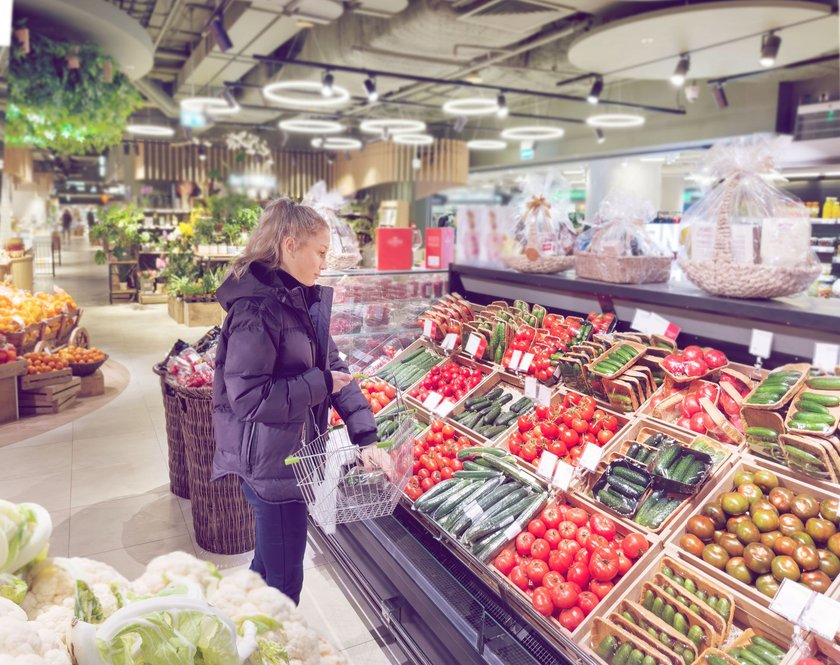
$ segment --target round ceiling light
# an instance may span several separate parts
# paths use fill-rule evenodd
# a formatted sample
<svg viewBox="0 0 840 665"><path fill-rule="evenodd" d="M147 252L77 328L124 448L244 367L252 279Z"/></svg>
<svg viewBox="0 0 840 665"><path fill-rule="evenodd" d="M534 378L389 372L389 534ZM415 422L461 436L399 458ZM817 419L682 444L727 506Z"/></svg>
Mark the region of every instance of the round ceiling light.
<svg viewBox="0 0 840 665"><path fill-rule="evenodd" d="M604 114L594 115L587 118L586 122L589 126L603 128L626 128L642 126L645 122L645 118L641 115L613 113L614 114Z"/></svg>
<svg viewBox="0 0 840 665"><path fill-rule="evenodd" d="M435 140L433 136L426 134L416 134L400 133L393 136L393 142L402 145L421 146L433 144Z"/></svg>
<svg viewBox="0 0 840 665"><path fill-rule="evenodd" d="M168 137L173 136L176 132L170 127L160 125L144 124L128 124L125 130L130 133L145 136Z"/></svg>
<svg viewBox="0 0 840 665"><path fill-rule="evenodd" d="M506 129L501 132L501 137L505 139L516 140L547 140L558 139L564 136L565 130L559 127L543 126L520 126Z"/></svg>
<svg viewBox="0 0 840 665"><path fill-rule="evenodd" d="M508 144L505 141L485 139L484 140L476 139L467 142L467 148L470 150L484 151L501 150L506 149Z"/></svg>
<svg viewBox="0 0 840 665"><path fill-rule="evenodd" d="M242 109L235 101L233 105L229 104L227 100L215 97L191 97L180 100L180 106L182 110L204 113L211 116L222 115L229 115L237 113Z"/></svg>
<svg viewBox="0 0 840 665"><path fill-rule="evenodd" d="M350 95L347 89L336 85L332 86L333 96L325 97L322 92L323 84L319 81L295 80L273 82L263 87L262 92L265 97L276 104L300 108L337 106L350 101Z"/></svg>
<svg viewBox="0 0 840 665"><path fill-rule="evenodd" d="M313 134L333 134L342 132L345 128L343 125L335 121L308 119L290 119L278 122L279 129L292 133Z"/></svg>
<svg viewBox="0 0 840 665"><path fill-rule="evenodd" d="M330 137L326 138L320 137L312 139L310 143L313 148L338 151L358 150L362 148L362 142L358 139L347 137Z"/></svg>
<svg viewBox="0 0 840 665"><path fill-rule="evenodd" d="M362 133L381 134L387 133L391 134L423 132L426 128L426 123L418 120L402 119L373 119L362 121L359 128Z"/></svg>
<svg viewBox="0 0 840 665"><path fill-rule="evenodd" d="M497 99L483 98L464 98L460 99L450 100L444 103L442 107L444 112L454 115L469 116L479 116L496 114L499 110L499 104Z"/></svg>

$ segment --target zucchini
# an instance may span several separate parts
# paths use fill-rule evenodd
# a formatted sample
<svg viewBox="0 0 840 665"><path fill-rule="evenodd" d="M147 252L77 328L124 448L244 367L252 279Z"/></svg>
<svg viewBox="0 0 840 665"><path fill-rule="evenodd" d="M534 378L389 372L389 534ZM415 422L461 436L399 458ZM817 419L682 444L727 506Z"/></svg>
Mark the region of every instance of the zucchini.
<svg viewBox="0 0 840 665"><path fill-rule="evenodd" d="M497 387L485 394L485 399L492 401L499 399L503 394L503 388Z"/></svg>
<svg viewBox="0 0 840 665"><path fill-rule="evenodd" d="M485 401L490 401L487 397L483 395L479 396L476 396L466 399L464 404L467 409L471 409L475 405Z"/></svg>
<svg viewBox="0 0 840 665"><path fill-rule="evenodd" d="M637 485L647 486L648 482L648 478L642 473L623 466L613 466L610 470L610 475L614 475L629 481Z"/></svg>
<svg viewBox="0 0 840 665"><path fill-rule="evenodd" d="M533 404L532 400L528 396L523 396L509 407L510 411L517 412L515 413L520 414L528 408Z"/></svg>
<svg viewBox="0 0 840 665"><path fill-rule="evenodd" d="M511 410L505 413L503 413L496 419L495 424L497 426L504 427L506 428L514 422L519 417L517 413Z"/></svg>
<svg viewBox="0 0 840 665"><path fill-rule="evenodd" d="M482 418L482 424L487 425L492 425L501 413L501 409L499 406L495 406L489 410L487 414Z"/></svg>
<svg viewBox="0 0 840 665"><path fill-rule="evenodd" d="M487 428L483 433L484 437L489 440L493 440L509 428L505 425L497 425Z"/></svg>

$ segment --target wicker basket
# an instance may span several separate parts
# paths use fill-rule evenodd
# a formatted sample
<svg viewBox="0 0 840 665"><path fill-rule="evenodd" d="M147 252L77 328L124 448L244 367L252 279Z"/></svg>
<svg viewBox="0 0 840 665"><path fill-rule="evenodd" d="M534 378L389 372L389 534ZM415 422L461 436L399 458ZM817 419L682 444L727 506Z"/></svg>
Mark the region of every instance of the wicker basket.
<svg viewBox="0 0 840 665"><path fill-rule="evenodd" d="M186 499L190 498L186 457L182 427L182 407L175 388L166 382L166 370L161 364L153 366L153 371L160 379L164 408L165 423L167 438L170 490L173 494Z"/></svg>
<svg viewBox="0 0 840 665"><path fill-rule="evenodd" d="M619 257L606 256L589 252L577 252L575 256L575 268L577 277L599 281L623 284L637 284L667 282L670 278L671 258L667 257L633 256Z"/></svg>
<svg viewBox="0 0 840 665"><path fill-rule="evenodd" d="M740 298L769 298L794 295L805 290L820 274L820 266L792 267L737 263L733 262L731 248L731 213L735 191L739 182L738 177L732 177L725 185L721 210L717 220L714 245L714 255L712 260L696 261L682 256L678 263L690 281L705 291L713 295Z"/></svg>
<svg viewBox="0 0 840 665"><path fill-rule="evenodd" d="M177 388L182 405L182 426L187 460L189 488L196 541L205 550L220 554L239 554L255 548L255 524L252 510L242 491L239 479L232 474L215 481L211 481L215 442L213 422L212 390L208 388Z"/></svg>
<svg viewBox="0 0 840 665"><path fill-rule="evenodd" d="M575 264L574 256L540 256L534 260L529 259L526 255L514 257L503 257L503 262L510 268L519 272L532 273L541 273L545 274L561 272L573 268Z"/></svg>

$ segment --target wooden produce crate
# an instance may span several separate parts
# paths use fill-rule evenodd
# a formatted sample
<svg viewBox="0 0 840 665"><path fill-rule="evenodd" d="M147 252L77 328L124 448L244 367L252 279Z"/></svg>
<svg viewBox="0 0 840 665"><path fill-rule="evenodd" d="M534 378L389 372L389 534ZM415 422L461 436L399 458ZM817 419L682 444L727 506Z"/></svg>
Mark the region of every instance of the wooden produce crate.
<svg viewBox="0 0 840 665"><path fill-rule="evenodd" d="M61 341L67 340L72 331L78 324L81 317L82 311L81 309L74 309L64 313L58 335L58 340Z"/></svg>
<svg viewBox="0 0 840 665"><path fill-rule="evenodd" d="M502 414L509 413L509 407L524 396L524 378L501 372L496 372L483 381L471 394L469 398L477 398L484 395L497 388L501 387L507 395L511 393L512 397L502 408ZM465 398L452 411L447 418L448 421L466 431L471 439L477 441L481 445L495 445L504 440L516 426L516 418L508 425L506 430L497 436L490 440L455 419L459 415L466 412ZM527 409L522 411L522 415L533 409L533 404Z"/></svg>
<svg viewBox="0 0 840 665"><path fill-rule="evenodd" d="M26 373L27 369L27 364L25 360L19 359L17 361L0 365L0 423L15 421L19 419L18 382L18 377Z"/></svg>
<svg viewBox="0 0 840 665"><path fill-rule="evenodd" d="M51 341L58 338L62 327L63 314L58 315L42 320L40 326L39 341Z"/></svg>
<svg viewBox="0 0 840 665"><path fill-rule="evenodd" d="M139 302L142 304L161 304L169 302L169 297L165 294L142 291L138 293Z"/></svg>
<svg viewBox="0 0 840 665"><path fill-rule="evenodd" d="M40 323L34 323L14 332L8 332L2 333L6 338L7 342L11 343L16 348L18 355L31 351L39 340L41 325Z"/></svg>
<svg viewBox="0 0 840 665"><path fill-rule="evenodd" d="M64 410L73 404L81 387L81 377L70 377L70 379L62 383L43 384L34 389L19 391L21 415L39 415L49 413L57 413Z"/></svg>
<svg viewBox="0 0 840 665"><path fill-rule="evenodd" d="M66 383L72 376L72 371L69 367L64 369L58 370L52 372L37 374L29 374L22 376L19 381L19 387L21 391L25 391L38 390L45 386Z"/></svg>
<svg viewBox="0 0 840 665"><path fill-rule="evenodd" d="M747 456L729 469L705 497L711 499L719 494L734 490L734 476L741 471L753 473L760 470L770 471L778 477L780 487L789 488L797 495L805 493L811 495L820 503L825 499L834 499L840 502L840 494L835 488L834 492L816 488L809 479L801 479L788 472L780 471L758 460ZM678 527L672 530L667 543L678 550L680 559L701 570L728 588L765 610L769 608L771 598L759 592L755 587L744 584L703 560L679 549L679 541L686 532L684 527L691 515L700 514L706 502L702 498L694 504L694 511L686 511ZM836 577L832 582L826 595L833 597L840 592L840 577Z"/></svg>
<svg viewBox="0 0 840 665"><path fill-rule="evenodd" d="M219 325L222 319L222 309L219 303L215 300L210 302L184 302L183 305L184 312L183 323L190 327L209 327Z"/></svg>
<svg viewBox="0 0 840 665"><path fill-rule="evenodd" d="M184 324L184 302L182 298L177 296L169 295L167 300L168 306L168 315L179 324Z"/></svg>
<svg viewBox="0 0 840 665"><path fill-rule="evenodd" d="M82 398L96 396L104 394L105 387L104 380L104 375L101 369L97 369L94 374L82 377L78 377L81 379L79 392L77 393L77 397Z"/></svg>

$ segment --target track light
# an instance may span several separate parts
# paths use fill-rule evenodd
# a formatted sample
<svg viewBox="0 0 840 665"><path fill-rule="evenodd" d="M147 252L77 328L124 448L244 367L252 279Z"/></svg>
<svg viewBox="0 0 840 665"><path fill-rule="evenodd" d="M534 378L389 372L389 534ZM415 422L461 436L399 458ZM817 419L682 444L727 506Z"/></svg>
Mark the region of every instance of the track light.
<svg viewBox="0 0 840 665"><path fill-rule="evenodd" d="M239 107L239 106L233 94L230 89L226 88L222 92L222 96L229 106L230 108L234 109Z"/></svg>
<svg viewBox="0 0 840 665"><path fill-rule="evenodd" d="M509 111L504 93L499 92L497 99L497 106L498 108L496 112L497 117L501 118L505 118L509 115Z"/></svg>
<svg viewBox="0 0 840 665"><path fill-rule="evenodd" d="M595 105L599 103L600 98L603 88L603 80L601 76L597 76L594 81L591 89L589 94L587 98L588 103Z"/></svg>
<svg viewBox="0 0 840 665"><path fill-rule="evenodd" d="M334 78L333 74L329 71L325 71L322 78L322 86L321 90L322 96L328 98L333 97L334 93L333 86L334 82Z"/></svg>
<svg viewBox="0 0 840 665"><path fill-rule="evenodd" d="M412 170L420 170L422 166L422 162L419 156L415 156L412 160L411 166L412 165Z"/></svg>
<svg viewBox="0 0 840 665"><path fill-rule="evenodd" d="M367 99L369 103L374 103L378 100L379 96L378 92L376 88L376 80L372 77L370 77L365 80L363 84L367 95Z"/></svg>
<svg viewBox="0 0 840 665"><path fill-rule="evenodd" d="M775 63L781 44L781 38L777 35L771 32L765 34L762 39L762 46L761 50L760 63L762 67L772 67Z"/></svg>
<svg viewBox="0 0 840 665"><path fill-rule="evenodd" d="M684 85L690 66L690 56L687 54L682 54L676 67L670 79L671 83L676 87L681 87Z"/></svg>
<svg viewBox="0 0 840 665"><path fill-rule="evenodd" d="M712 93L716 104L719 110L722 110L728 107L728 100L723 87L720 83L712 87Z"/></svg>
<svg viewBox="0 0 840 665"><path fill-rule="evenodd" d="M218 15L213 17L210 23L210 31L213 38L220 51L225 52L233 48L233 44L229 36L224 27L222 16Z"/></svg>
<svg viewBox="0 0 840 665"><path fill-rule="evenodd" d="M595 130L596 140L598 144L602 144L606 141L604 131L600 128L595 128Z"/></svg>
<svg viewBox="0 0 840 665"><path fill-rule="evenodd" d="M198 148L198 157L200 161L205 161L207 157L206 153L206 149L204 145L199 145Z"/></svg>

